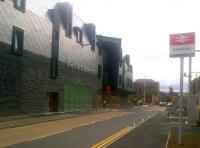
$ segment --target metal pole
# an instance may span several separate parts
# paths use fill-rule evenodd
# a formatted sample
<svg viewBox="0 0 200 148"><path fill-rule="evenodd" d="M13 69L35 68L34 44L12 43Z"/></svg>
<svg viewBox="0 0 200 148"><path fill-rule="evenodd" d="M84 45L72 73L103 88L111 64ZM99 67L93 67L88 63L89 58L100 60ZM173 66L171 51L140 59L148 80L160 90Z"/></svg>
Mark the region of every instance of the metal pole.
<svg viewBox="0 0 200 148"><path fill-rule="evenodd" d="M192 75L191 77L192 62L192 57L189 57L189 68L188 83L188 114L189 124L193 119L193 117L192 112L193 108L191 94L191 79Z"/></svg>
<svg viewBox="0 0 200 148"><path fill-rule="evenodd" d="M196 72L196 97L198 93L198 85L197 87L198 83L197 79L198 77L198 72Z"/></svg>
<svg viewBox="0 0 200 148"><path fill-rule="evenodd" d="M144 77L144 105L146 100L145 89L145 75Z"/></svg>
<svg viewBox="0 0 200 148"><path fill-rule="evenodd" d="M180 60L180 91L179 106L179 126L178 130L179 128L178 134L179 132L178 139L178 144L182 144L182 115L183 101L183 76L184 62L184 57L181 57Z"/></svg>

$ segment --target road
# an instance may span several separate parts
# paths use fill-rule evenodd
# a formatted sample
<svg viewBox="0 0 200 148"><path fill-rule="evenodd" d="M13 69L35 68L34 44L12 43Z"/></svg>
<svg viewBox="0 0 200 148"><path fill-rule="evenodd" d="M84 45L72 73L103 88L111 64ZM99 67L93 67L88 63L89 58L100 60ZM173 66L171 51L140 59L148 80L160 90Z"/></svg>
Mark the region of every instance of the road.
<svg viewBox="0 0 200 148"><path fill-rule="evenodd" d="M134 127L135 127L156 114L160 112L164 108L154 107L133 107L125 110L122 112L127 112L114 117L108 116L101 120L96 119L96 120L89 123L82 124L78 127L72 128L72 129L61 132L62 131L56 132L51 133L53 134L45 135L26 140L17 144L11 145L7 147L12 148L36 148L34 147L41 148L58 148L56 147L63 148L86 148L91 147L95 148L98 147L102 147L111 143L115 141L122 136L127 133L134 129ZM59 123L57 126L59 129ZM41 127L41 133L43 129ZM33 131L34 133L34 129L32 129Z"/></svg>
<svg viewBox="0 0 200 148"><path fill-rule="evenodd" d="M151 148L155 148L153 147L160 148L165 148L166 146L167 141L169 133L170 130L172 126L170 123L171 119L167 118L167 114L166 112L162 112L152 118L146 122L145 122L137 128L131 131L115 142L108 146L108 148Z"/></svg>

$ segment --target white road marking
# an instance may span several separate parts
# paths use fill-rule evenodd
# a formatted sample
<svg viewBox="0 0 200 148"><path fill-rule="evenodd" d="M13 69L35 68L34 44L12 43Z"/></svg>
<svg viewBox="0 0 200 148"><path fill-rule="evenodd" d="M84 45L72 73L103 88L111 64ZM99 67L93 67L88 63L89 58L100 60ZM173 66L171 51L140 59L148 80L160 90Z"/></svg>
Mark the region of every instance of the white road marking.
<svg viewBox="0 0 200 148"><path fill-rule="evenodd" d="M170 124L178 124L178 122L172 122L174 121L170 122Z"/></svg>
<svg viewBox="0 0 200 148"><path fill-rule="evenodd" d="M87 123L83 123L85 124L80 124L80 126L85 126L90 124Z"/></svg>
<svg viewBox="0 0 200 148"><path fill-rule="evenodd" d="M41 136L29 139L30 140L26 140L29 142L32 141L43 138L47 137L58 134L63 133L67 131L69 131L73 129L72 127L71 129L63 130L65 131L60 131L49 134L48 134Z"/></svg>
<svg viewBox="0 0 200 148"><path fill-rule="evenodd" d="M170 139L171 132L169 132L167 139L167 141L165 147L166 148L168 147L169 137Z"/></svg>
<svg viewBox="0 0 200 148"><path fill-rule="evenodd" d="M103 120L101 120L96 120L96 122L99 122Z"/></svg>

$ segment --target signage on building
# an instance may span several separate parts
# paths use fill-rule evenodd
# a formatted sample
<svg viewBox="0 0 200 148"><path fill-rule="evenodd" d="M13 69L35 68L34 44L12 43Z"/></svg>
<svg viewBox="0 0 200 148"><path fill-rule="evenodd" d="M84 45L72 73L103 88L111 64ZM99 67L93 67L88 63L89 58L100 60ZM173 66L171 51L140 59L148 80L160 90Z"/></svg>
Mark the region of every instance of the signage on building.
<svg viewBox="0 0 200 148"><path fill-rule="evenodd" d="M195 55L195 34L194 32L190 32L190 33L172 34L170 36L170 57L191 57Z"/></svg>
<svg viewBox="0 0 200 148"><path fill-rule="evenodd" d="M84 72L86 72L92 75L98 74L97 73L97 71L93 69L82 65L72 61L73 60L66 59L66 63L65 61L67 67L70 67L71 69L78 70Z"/></svg>

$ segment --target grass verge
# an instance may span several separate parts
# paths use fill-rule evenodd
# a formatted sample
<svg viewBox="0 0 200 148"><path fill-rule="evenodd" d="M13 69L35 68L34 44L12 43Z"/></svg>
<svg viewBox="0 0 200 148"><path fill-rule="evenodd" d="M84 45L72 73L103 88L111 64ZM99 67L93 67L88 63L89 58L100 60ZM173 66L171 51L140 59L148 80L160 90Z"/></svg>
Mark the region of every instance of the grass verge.
<svg viewBox="0 0 200 148"><path fill-rule="evenodd" d="M167 148L200 148L200 133L187 133L183 134L182 140L183 144L182 145L178 145L178 134L176 133L171 133L168 144Z"/></svg>

